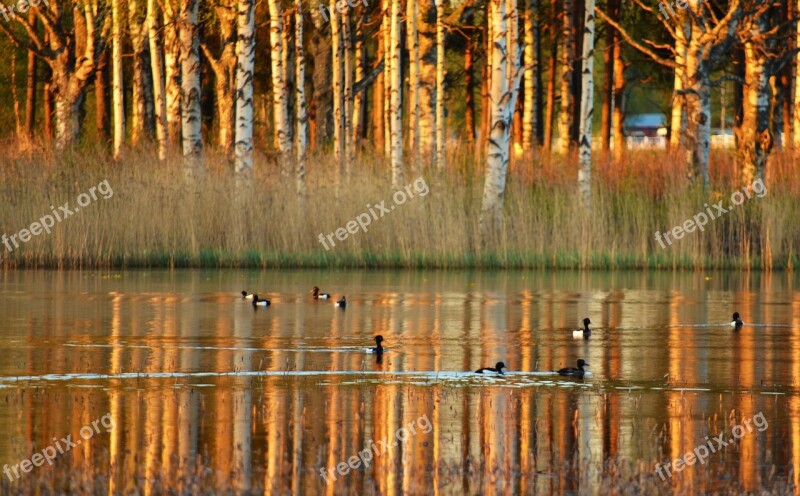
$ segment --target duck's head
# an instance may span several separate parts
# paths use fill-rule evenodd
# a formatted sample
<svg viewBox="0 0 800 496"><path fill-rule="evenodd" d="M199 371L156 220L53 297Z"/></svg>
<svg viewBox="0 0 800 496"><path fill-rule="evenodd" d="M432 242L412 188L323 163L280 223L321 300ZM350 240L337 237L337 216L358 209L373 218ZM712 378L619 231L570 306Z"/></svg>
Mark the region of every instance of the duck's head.
<svg viewBox="0 0 800 496"><path fill-rule="evenodd" d="M344 296L343 295L340 301L343 302L345 302L346 301L346 297Z"/></svg>
<svg viewBox="0 0 800 496"><path fill-rule="evenodd" d="M734 312L733 315L733 321L736 321L740 319L740 314L738 312Z"/></svg>
<svg viewBox="0 0 800 496"><path fill-rule="evenodd" d="M502 369L507 368L503 361L496 363L495 368L498 372L502 372Z"/></svg>
<svg viewBox="0 0 800 496"><path fill-rule="evenodd" d="M377 342L375 343L380 346L381 342L385 341L382 335L378 335L373 339Z"/></svg>
<svg viewBox="0 0 800 496"><path fill-rule="evenodd" d="M244 296L242 297L246 297L248 293L246 292L248 291L243 291L245 290L241 291L241 294Z"/></svg>
<svg viewBox="0 0 800 496"><path fill-rule="evenodd" d="M589 366L590 364L586 362L582 359L579 359L577 362L578 367L580 368L585 366Z"/></svg>
<svg viewBox="0 0 800 496"><path fill-rule="evenodd" d="M253 295L253 300L254 302L259 301L259 296L256 294Z"/></svg>
<svg viewBox="0 0 800 496"><path fill-rule="evenodd" d="M310 293L317 294L319 292L319 288L316 286L314 286L310 292Z"/></svg>
<svg viewBox="0 0 800 496"><path fill-rule="evenodd" d="M589 318L585 318L584 320L583 318L583 323L585 327L589 327L587 326L591 324L591 322Z"/></svg>

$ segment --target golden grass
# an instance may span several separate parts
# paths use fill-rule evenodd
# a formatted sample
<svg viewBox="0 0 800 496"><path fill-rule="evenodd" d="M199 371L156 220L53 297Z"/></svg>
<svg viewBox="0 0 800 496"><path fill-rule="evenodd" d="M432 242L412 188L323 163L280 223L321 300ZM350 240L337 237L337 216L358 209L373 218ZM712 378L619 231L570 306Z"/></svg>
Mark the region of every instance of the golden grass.
<svg viewBox="0 0 800 496"><path fill-rule="evenodd" d="M653 237L656 230L666 231L704 210L703 204L727 199L737 188L732 157L724 152L712 154L710 191L706 193L685 180L681 158L662 152L633 152L619 165L598 156L593 171L593 206L588 212L581 206L575 184L576 160L536 155L516 159L509 170L504 229L499 240L482 249L477 230L484 171L470 150L451 149L445 175L427 166L423 172L430 194L414 198L361 231L326 251L317 238L333 232L379 201L392 204L387 160L365 153L355 160L351 178L342 177L337 199L334 159L320 154L308 159L308 199L305 210L299 209L291 174L283 175L276 159L257 154L252 188L238 192L227 159L209 149L205 159L206 172L194 189L185 181L177 155L162 165L150 149L129 150L123 160L116 164L103 149L86 148L60 153L27 147L24 152L7 142L0 164L3 203L0 207L0 226L7 235L18 232L68 200L73 207L77 196L107 178L115 194L108 200L98 200L57 225L51 234L42 234L10 253L0 244L3 267L87 268L92 267L388 267L450 268L469 267L512 268L737 268L778 269L795 267L800 237L800 187L790 155L773 155L766 180L768 195L752 199L706 226L705 232L689 234L663 250ZM418 172L406 170L407 184L420 176Z"/></svg>

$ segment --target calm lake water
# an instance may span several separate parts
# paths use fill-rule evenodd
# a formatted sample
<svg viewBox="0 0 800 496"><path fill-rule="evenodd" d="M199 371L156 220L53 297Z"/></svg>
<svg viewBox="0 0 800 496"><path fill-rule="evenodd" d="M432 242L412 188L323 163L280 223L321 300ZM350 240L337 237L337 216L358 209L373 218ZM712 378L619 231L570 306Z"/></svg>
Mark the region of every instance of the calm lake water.
<svg viewBox="0 0 800 496"><path fill-rule="evenodd" d="M627 487L648 483L652 493L754 490L775 481L800 484L800 277L791 274L715 273L336 271L227 271L7 272L0 276L0 464L19 469L2 474L4 493L41 484L63 491L88 492L100 486L119 493L197 492L210 490L278 494L609 494L605 484ZM654 468L700 448L722 433L728 447L714 443L706 459L661 480ZM548 372L574 364L581 357L591 364L592 375L580 380ZM348 301L345 311L309 296L314 285ZM483 377L467 372L503 360L511 371L504 377ZM272 307L255 310L238 295L243 288L271 299ZM380 359L361 350L382 333L388 352ZM571 332L588 315L595 329L590 339L574 339ZM740 312L747 326L736 332L729 326L733 310ZM62 454L67 436L82 442ZM33 454L49 453L53 466Z"/></svg>

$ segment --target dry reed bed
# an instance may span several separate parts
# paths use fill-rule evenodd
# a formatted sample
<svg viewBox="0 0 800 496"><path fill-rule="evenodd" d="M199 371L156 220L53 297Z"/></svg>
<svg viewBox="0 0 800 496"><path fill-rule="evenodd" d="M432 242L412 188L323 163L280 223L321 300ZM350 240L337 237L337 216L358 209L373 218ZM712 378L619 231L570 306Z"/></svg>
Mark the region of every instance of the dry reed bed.
<svg viewBox="0 0 800 496"><path fill-rule="evenodd" d="M303 209L297 200L292 174L284 174L274 157L257 156L252 187L237 189L227 158L208 150L205 174L193 185L184 179L178 156L161 165L149 149L128 152L124 160L116 164L104 150L88 148L57 154L48 150L21 152L9 146L0 163L0 178L3 200L0 210L0 229L10 236L69 200L74 206L76 197L106 178L115 192L109 200L98 200L56 226L51 234L41 234L11 253L1 246L3 267L323 267L327 266L456 268L460 267L607 268L792 268L798 261L795 246L800 246L800 185L790 156L774 155L767 174L767 196L751 199L729 213L708 223L703 233L694 232L662 249L653 236L656 230L664 232L705 210L704 204L725 200L737 189L733 159L725 153L712 154L710 191L706 192L686 181L680 158L663 152L632 152L626 161L616 164L599 156L594 169L593 202L589 211L581 206L575 185L576 161L541 155L516 158L510 169L506 197L505 226L500 239L481 248L478 219L483 181L482 168L467 150L451 150L445 175L426 167L423 174L431 193L406 202L361 231L326 251L317 239L320 233L327 235L379 202L393 203L387 161L365 153L354 162L350 179L341 173L337 195L335 162L326 154L309 158L308 199ZM417 171L406 172L407 184L421 175Z"/></svg>

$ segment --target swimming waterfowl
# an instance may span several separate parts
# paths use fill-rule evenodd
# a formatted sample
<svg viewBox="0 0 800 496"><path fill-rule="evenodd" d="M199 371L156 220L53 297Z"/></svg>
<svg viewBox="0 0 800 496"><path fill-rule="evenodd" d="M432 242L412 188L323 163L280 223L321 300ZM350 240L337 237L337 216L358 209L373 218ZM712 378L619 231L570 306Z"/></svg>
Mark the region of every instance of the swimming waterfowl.
<svg viewBox="0 0 800 496"><path fill-rule="evenodd" d="M376 347L370 348L366 348L367 353L379 354L379 355L383 354L385 350L384 349L381 344L384 339L382 335L379 335L375 336Z"/></svg>
<svg viewBox="0 0 800 496"><path fill-rule="evenodd" d="M255 307L267 307L271 305L271 302L268 300L263 300L258 297L258 295L253 295L253 299L252 304Z"/></svg>
<svg viewBox="0 0 800 496"><path fill-rule="evenodd" d="M314 286L310 292L312 293L314 299L328 299L331 297L330 294L326 293L322 293L318 292L320 291L318 287Z"/></svg>
<svg viewBox="0 0 800 496"><path fill-rule="evenodd" d="M731 326L738 329L739 328L743 327L744 323L741 319L739 312L734 312L732 318L733 316L733 321L731 322Z"/></svg>
<svg viewBox="0 0 800 496"><path fill-rule="evenodd" d="M496 363L495 367L487 367L476 370L475 373L479 373L490 372L498 373L502 375L503 373L502 369L507 368L505 364L501 361Z"/></svg>
<svg viewBox="0 0 800 496"><path fill-rule="evenodd" d="M569 367L560 369L556 372L560 375L565 376L583 377L586 372L583 367L590 365L580 358L577 362L577 368Z"/></svg>
<svg viewBox="0 0 800 496"><path fill-rule="evenodd" d="M573 337L580 338L580 337L587 338L591 335L591 330L589 329L589 325L591 322L589 318L585 318L583 321L584 326L584 330L576 330L572 332Z"/></svg>
<svg viewBox="0 0 800 496"><path fill-rule="evenodd" d="M342 296L342 297L339 301L335 302L335 306L344 309L346 306L346 300L345 296Z"/></svg>
<svg viewBox="0 0 800 496"><path fill-rule="evenodd" d="M243 290L241 293L243 298L244 299L248 300L252 300L254 295L253 294Z"/></svg>

